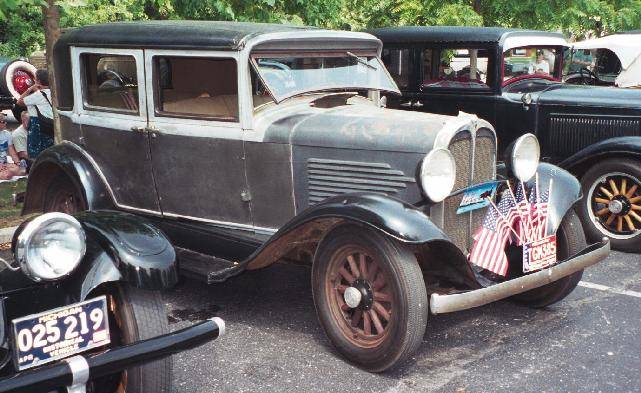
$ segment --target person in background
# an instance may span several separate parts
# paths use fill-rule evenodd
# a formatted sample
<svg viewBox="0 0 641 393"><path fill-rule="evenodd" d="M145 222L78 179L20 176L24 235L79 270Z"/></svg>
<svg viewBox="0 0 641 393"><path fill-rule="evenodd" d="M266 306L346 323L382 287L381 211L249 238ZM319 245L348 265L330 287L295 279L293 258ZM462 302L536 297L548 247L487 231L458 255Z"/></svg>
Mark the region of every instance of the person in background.
<svg viewBox="0 0 641 393"><path fill-rule="evenodd" d="M12 146L11 133L6 128L6 119L4 114L0 113L0 180L7 180L15 176L23 174L20 166L15 163L19 163L19 159ZM13 163L8 163L7 156L11 156Z"/></svg>
<svg viewBox="0 0 641 393"><path fill-rule="evenodd" d="M49 83L47 70L43 69L37 69L35 76L35 84L24 92L17 101L18 105L26 106L30 116L30 120L28 130L28 154L31 159L35 159L43 150L53 145L53 113L51 103L51 93L48 87Z"/></svg>
<svg viewBox="0 0 641 393"><path fill-rule="evenodd" d="M537 54L537 60L534 66L534 73L539 74L545 74L549 75L550 73L550 66L548 61L546 60L545 55L541 50Z"/></svg>
<svg viewBox="0 0 641 393"><path fill-rule="evenodd" d="M20 120L22 124L12 132L12 137L13 147L18 157L21 161L29 159L28 150L27 152L28 131L30 119L29 113L26 111L22 111Z"/></svg>

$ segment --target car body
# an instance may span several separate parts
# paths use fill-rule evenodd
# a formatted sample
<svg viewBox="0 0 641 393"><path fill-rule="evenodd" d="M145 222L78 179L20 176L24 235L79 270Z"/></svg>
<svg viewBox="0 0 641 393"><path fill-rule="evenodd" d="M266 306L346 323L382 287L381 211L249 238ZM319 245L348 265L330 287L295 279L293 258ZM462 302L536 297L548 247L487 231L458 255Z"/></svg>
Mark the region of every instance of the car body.
<svg viewBox="0 0 641 393"><path fill-rule="evenodd" d="M499 186L504 193L514 176L496 179L496 136L491 125L475 116L444 116L385 109L378 100L381 92L398 94L397 87L380 61L381 42L370 34L322 30L297 26L242 23L169 21L86 26L63 34L54 51L63 142L43 152L31 168L23 211L125 211L150 221L167 235L179 256L181 273L214 284L247 270L266 267L284 258L312 264L312 286L318 317L330 339L345 357L371 371L382 371L405 361L422 341L429 306L433 313L457 311L518 294L524 302L539 306L560 300L574 288L584 268L606 257L609 247L607 241L587 247L584 240L571 245L562 239L554 256L566 262L524 275L518 257L509 276L484 278L468 261L467 253L474 245L473 233L489 213L487 208L455 214L467 191L481 184L493 195ZM549 232L568 235L572 204L580 197L579 183L567 172L536 160L536 137L528 135L515 150L530 161L514 160L515 165L530 171L521 188L549 190L552 177L557 191L538 201L548 206Z"/></svg>
<svg viewBox="0 0 641 393"><path fill-rule="evenodd" d="M15 232L11 246L16 258L3 260L0 276L0 327L0 392L50 391L72 385L91 387L92 391L111 392L124 388L132 392L170 392L170 379L157 374L170 372L172 362L167 356L182 349L187 349L216 337L225 330L221 319L205 326L189 328L179 334L170 334L164 306L159 291L173 286L178 278L175 250L166 237L148 222L130 214L114 212L85 212L72 216L57 212L46 213L25 221ZM160 358L164 359L136 368L131 366Z"/></svg>
<svg viewBox="0 0 641 393"><path fill-rule="evenodd" d="M488 27L405 27L377 29L370 31L384 42L384 61L402 90L402 98L388 97L389 107L454 115L461 111L475 114L495 125L501 155L514 140L525 133L534 133L541 142L542 160L557 164L580 178L585 198L577 208L588 238L595 241L605 235L611 239L615 248L635 252L641 251L641 193L641 91L633 89L614 89L603 87L570 85L562 82L563 54L568 45L561 33ZM461 67L461 59L467 59L467 68ZM473 68L477 70L476 76L471 78Z"/></svg>
<svg viewBox="0 0 641 393"><path fill-rule="evenodd" d="M605 36L600 38L590 39L572 44L570 64L577 63L576 58L581 56L581 51L586 52L587 59L594 58L589 62L585 62L583 58L577 62L582 66L577 70L571 68L563 79L567 83L590 85L613 86L625 88L641 88L641 31L630 31Z"/></svg>

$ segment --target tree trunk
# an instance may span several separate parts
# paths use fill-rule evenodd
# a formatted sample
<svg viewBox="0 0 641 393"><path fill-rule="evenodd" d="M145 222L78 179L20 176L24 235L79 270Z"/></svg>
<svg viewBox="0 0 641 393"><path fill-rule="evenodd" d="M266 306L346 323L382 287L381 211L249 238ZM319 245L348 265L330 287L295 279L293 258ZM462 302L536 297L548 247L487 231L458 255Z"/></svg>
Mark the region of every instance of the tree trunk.
<svg viewBox="0 0 641 393"><path fill-rule="evenodd" d="M51 97L53 113L54 127L54 137L55 143L59 143L61 140L61 134L59 117L57 111L57 97L53 58L53 47L60 35L60 30L59 26L60 18L59 9L54 0L47 0L47 6L43 6L42 8L44 19L44 26L46 50L46 59L49 77L49 85L51 93Z"/></svg>
<svg viewBox="0 0 641 393"><path fill-rule="evenodd" d="M481 13L481 0L473 0L472 3L473 8L476 13L480 15Z"/></svg>

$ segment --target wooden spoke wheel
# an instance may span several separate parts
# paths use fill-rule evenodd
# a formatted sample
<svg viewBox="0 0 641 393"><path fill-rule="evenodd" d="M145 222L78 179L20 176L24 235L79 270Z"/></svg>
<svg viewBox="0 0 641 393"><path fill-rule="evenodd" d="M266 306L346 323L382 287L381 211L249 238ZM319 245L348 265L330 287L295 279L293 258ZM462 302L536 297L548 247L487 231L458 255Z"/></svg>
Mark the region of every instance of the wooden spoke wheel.
<svg viewBox="0 0 641 393"><path fill-rule="evenodd" d="M612 160L603 161L589 170L583 177L581 181L585 199L578 210L581 217L586 234L591 241L598 241L601 237L606 236L610 238L613 248L625 251L636 252L641 251L641 162L628 159Z"/></svg>
<svg viewBox="0 0 641 393"><path fill-rule="evenodd" d="M414 255L408 248L381 234L358 226L344 226L333 230L319 245L312 270L312 286L318 318L328 337L340 353L349 360L370 371L382 371L404 362L420 345L426 327L428 311L427 295L421 270Z"/></svg>

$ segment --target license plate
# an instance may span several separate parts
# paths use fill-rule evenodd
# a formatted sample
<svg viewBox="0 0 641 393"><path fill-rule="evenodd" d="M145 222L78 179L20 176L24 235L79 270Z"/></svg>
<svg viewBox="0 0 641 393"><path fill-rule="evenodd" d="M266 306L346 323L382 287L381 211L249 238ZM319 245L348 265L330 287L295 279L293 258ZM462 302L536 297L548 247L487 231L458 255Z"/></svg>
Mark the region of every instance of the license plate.
<svg viewBox="0 0 641 393"><path fill-rule="evenodd" d="M110 343L106 296L101 296L93 299L40 313L16 319L12 321L15 354L14 360L18 371L34 367L60 359Z"/></svg>
<svg viewBox="0 0 641 393"><path fill-rule="evenodd" d="M526 273L538 270L543 269L556 263L557 262L556 255L556 235L551 235L529 243L525 243L523 247L523 272Z"/></svg>
<svg viewBox="0 0 641 393"><path fill-rule="evenodd" d="M490 200L493 199L500 182L491 182L477 185L466 190L459 206L457 210L457 214L461 214L467 212L486 207L490 205Z"/></svg>

